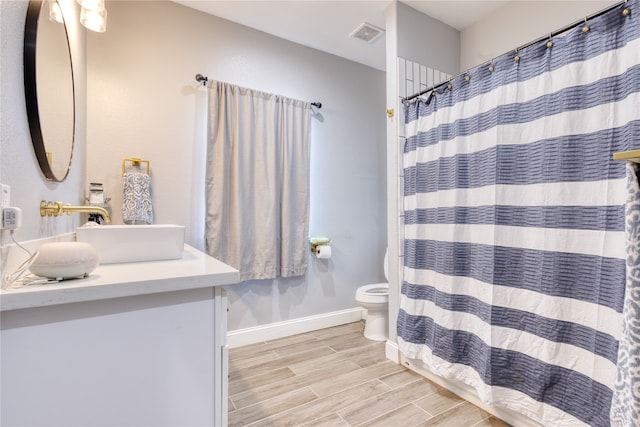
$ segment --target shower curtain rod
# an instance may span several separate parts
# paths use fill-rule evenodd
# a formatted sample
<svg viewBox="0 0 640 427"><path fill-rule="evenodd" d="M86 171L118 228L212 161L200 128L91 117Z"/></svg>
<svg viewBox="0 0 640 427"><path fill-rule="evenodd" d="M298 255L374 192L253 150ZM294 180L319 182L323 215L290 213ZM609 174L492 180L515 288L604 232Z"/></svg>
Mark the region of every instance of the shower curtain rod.
<svg viewBox="0 0 640 427"><path fill-rule="evenodd" d="M201 74L196 74L195 78L197 82L201 83L204 85L207 83L208 79L208 77ZM321 107L322 109L322 103L320 102L311 102L310 105L314 106L320 109Z"/></svg>
<svg viewBox="0 0 640 427"><path fill-rule="evenodd" d="M617 3L591 15L586 16L583 20L577 21L551 33L519 47L510 50L502 54L497 56L498 57L505 55L512 52L516 53L520 50L524 49L537 43L544 40L549 39L570 30L575 27L581 24L586 24L588 20L590 20L602 15L614 9L623 4L627 4L628 0L622 0ZM470 69L467 70L456 75L443 82L434 85L415 94L401 99L405 102L413 99L430 92L450 82L454 79L464 74L468 73ZM627 17L630 12L629 9L623 9L623 15ZM485 64L490 64L494 60L490 60L483 63L478 64L475 68Z"/></svg>

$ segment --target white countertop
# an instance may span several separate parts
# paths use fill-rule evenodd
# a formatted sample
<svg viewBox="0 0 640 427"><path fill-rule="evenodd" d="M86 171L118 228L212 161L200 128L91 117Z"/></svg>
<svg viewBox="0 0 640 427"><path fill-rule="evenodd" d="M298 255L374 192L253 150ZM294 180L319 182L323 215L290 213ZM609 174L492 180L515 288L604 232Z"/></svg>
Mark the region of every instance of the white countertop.
<svg viewBox="0 0 640 427"><path fill-rule="evenodd" d="M237 270L186 244L182 259L159 261L99 265L87 278L66 280L58 283L25 286L21 288L0 291L0 311L4 311L52 305L105 299L218 286L239 282L239 274Z"/></svg>

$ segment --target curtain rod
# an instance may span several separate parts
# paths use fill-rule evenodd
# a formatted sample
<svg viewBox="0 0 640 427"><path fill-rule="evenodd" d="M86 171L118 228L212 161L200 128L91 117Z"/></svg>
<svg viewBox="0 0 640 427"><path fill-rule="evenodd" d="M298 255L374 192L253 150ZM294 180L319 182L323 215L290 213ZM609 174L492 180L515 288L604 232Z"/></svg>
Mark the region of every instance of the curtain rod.
<svg viewBox="0 0 640 427"><path fill-rule="evenodd" d="M198 82L203 84L204 85L207 83L208 79L208 77L201 74L196 74L195 79ZM321 107L322 109L322 103L320 102L311 102L310 105L314 106L320 109Z"/></svg>
<svg viewBox="0 0 640 427"><path fill-rule="evenodd" d="M628 0L622 0L617 3L591 15L586 16L585 18L568 25L549 34L519 47L510 50L502 54L497 56L498 57L514 52L517 53L518 51L526 48L544 40L549 39L570 30L575 27L581 24L586 24L587 21L600 16L628 2ZM465 71L460 73L455 76L412 95L401 99L405 101L411 100L432 91L437 88L452 81L454 79L464 74L469 72L470 68ZM630 13L630 9L624 9L622 12L624 16L628 16ZM484 64L488 64L492 62L492 60L478 64L475 68Z"/></svg>

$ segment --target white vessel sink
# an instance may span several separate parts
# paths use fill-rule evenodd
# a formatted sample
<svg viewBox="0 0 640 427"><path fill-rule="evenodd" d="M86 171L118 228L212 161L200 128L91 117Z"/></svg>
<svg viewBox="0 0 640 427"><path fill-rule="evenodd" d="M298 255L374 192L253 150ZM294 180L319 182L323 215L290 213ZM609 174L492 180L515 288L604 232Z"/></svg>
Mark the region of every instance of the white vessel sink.
<svg viewBox="0 0 640 427"><path fill-rule="evenodd" d="M76 241L90 243L97 251L100 264L106 264L177 259L183 258L185 227L180 225L162 224L152 225L110 225L84 226L76 229Z"/></svg>

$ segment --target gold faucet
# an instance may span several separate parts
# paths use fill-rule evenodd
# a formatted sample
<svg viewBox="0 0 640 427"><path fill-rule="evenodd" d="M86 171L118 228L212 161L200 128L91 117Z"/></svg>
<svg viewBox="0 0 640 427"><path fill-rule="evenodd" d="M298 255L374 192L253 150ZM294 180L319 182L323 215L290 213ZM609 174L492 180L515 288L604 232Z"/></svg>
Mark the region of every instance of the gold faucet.
<svg viewBox="0 0 640 427"><path fill-rule="evenodd" d="M55 202L49 202L42 200L40 206L40 213L41 217L48 216L60 216L64 214L71 215L72 212L89 213L100 214L106 223L111 223L110 216L106 209L98 206L73 206L69 204L63 205L61 201Z"/></svg>

